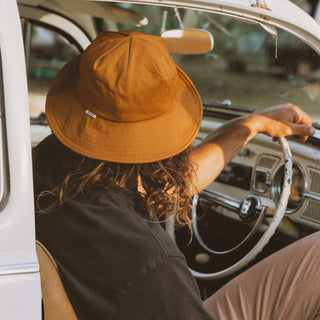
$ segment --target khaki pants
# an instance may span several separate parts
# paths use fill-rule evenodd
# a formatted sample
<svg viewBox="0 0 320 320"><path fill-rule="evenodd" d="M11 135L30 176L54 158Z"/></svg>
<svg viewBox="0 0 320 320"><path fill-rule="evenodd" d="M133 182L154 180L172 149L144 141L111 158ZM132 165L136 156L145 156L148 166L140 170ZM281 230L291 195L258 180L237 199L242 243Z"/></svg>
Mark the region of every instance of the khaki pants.
<svg viewBox="0 0 320 320"><path fill-rule="evenodd" d="M320 233L318 232L299 241L275 253L251 268L228 283L204 302L204 306L213 317L217 320L307 320L320 319Z"/></svg>

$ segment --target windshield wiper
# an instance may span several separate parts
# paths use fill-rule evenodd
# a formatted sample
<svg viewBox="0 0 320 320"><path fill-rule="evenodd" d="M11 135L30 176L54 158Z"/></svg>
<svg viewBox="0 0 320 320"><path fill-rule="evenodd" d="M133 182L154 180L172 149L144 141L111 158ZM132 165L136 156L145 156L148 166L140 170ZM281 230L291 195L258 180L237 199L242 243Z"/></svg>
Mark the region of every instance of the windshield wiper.
<svg viewBox="0 0 320 320"><path fill-rule="evenodd" d="M218 117L224 119L231 119L239 117L243 115L244 114L237 114L238 112L245 113L249 114L254 112L255 110L252 108L232 105L231 101L230 100L226 100L222 102L215 102L211 103L205 102L203 104L203 109L204 115ZM218 111L217 112L217 108L219 110L229 111L228 112ZM235 113L230 113L230 111L233 112L237 112Z"/></svg>

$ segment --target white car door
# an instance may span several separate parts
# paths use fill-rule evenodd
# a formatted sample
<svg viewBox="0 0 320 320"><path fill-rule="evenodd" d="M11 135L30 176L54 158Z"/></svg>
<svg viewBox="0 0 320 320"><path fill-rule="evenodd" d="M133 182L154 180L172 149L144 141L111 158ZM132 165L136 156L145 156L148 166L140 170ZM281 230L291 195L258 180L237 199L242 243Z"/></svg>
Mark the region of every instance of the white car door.
<svg viewBox="0 0 320 320"><path fill-rule="evenodd" d="M11 0L0 0L0 103L1 107L0 140L0 318L5 320L18 319L41 319L41 293L39 267L35 251L34 207L33 202L33 191L28 103L26 72L20 21L16 2Z"/></svg>

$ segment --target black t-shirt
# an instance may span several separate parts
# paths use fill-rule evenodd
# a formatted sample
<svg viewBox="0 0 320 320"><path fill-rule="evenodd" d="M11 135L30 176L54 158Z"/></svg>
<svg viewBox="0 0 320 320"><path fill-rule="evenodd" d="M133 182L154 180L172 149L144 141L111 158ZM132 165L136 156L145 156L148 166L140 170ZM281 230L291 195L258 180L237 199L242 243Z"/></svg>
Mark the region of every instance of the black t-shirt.
<svg viewBox="0 0 320 320"><path fill-rule="evenodd" d="M111 191L95 190L84 196L67 201L63 205L50 212L36 215L36 238L45 245L56 261L63 284L79 320L120 319L146 320L159 319L167 320L174 319L194 319L213 320L203 307L196 282L188 270L184 257L175 244L157 221L150 221L147 212L137 208L137 193L120 187ZM51 135L37 147L34 153L34 173L35 195L45 190L51 190L60 182L64 175L63 168L55 151L56 139Z"/></svg>

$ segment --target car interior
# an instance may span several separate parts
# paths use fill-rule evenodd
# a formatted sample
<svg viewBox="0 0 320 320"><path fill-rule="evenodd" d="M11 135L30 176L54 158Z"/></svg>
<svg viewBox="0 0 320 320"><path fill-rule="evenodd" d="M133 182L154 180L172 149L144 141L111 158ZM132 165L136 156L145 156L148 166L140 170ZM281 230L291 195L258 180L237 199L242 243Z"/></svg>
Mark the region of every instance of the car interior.
<svg viewBox="0 0 320 320"><path fill-rule="evenodd" d="M245 116L269 106L291 102L299 106L311 115L316 129L320 129L320 115L318 107L320 100L320 60L317 52L293 34L285 30L267 29L262 25L225 15L189 9L123 3L108 3L68 1L41 1L35 6L32 1L18 1L24 40L29 90L30 117L32 145L35 146L50 133L45 114L45 98L51 81L66 62L83 51L99 32L106 30L116 31L129 29L159 36L171 30L201 30L206 32L211 44L201 52L192 54L185 52L192 47L188 41L183 52L170 50L175 63L185 71L195 84L202 98L204 115L201 128L194 145L203 142L210 133L219 134L219 127L228 121ZM189 267L196 272L207 275L226 269L234 264L252 250L272 223L274 210L279 206L285 173L282 147L270 137L259 135L244 147L232 161L228 163L215 181L200 194L193 208L194 220L194 231L192 235L188 229L177 226L172 219L163 224L184 254ZM293 174L290 194L285 214L274 235L257 256L242 269L226 276L216 278L199 276L197 280L203 300L209 296L238 274L272 253L297 240L320 229L320 137L318 133L302 145L296 136L289 141L293 163ZM49 275L42 278L45 319L51 319L53 310L61 312L60 319L77 319L58 276L54 262L45 248L36 244L42 273ZM264 207L270 210L263 219L256 213ZM241 212L246 214L248 210L254 211L250 219L241 216Z"/></svg>

